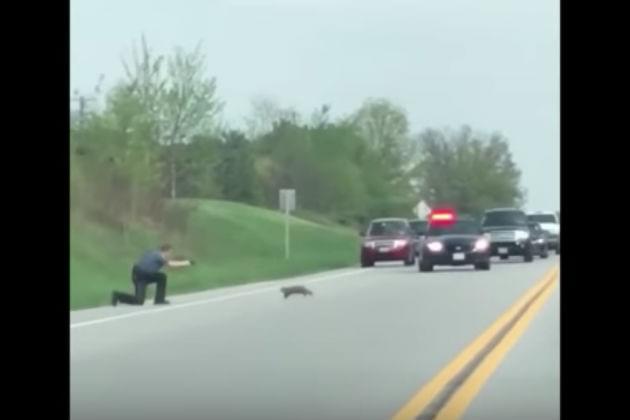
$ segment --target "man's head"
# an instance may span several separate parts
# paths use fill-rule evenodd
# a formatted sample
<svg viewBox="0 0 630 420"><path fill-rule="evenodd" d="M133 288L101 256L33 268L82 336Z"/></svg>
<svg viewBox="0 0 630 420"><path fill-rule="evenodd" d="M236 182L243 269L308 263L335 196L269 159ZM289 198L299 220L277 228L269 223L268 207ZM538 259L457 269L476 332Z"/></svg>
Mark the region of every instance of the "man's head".
<svg viewBox="0 0 630 420"><path fill-rule="evenodd" d="M164 244L159 247L159 251L162 256L165 260L169 260L171 257L172 250L172 246L169 244Z"/></svg>

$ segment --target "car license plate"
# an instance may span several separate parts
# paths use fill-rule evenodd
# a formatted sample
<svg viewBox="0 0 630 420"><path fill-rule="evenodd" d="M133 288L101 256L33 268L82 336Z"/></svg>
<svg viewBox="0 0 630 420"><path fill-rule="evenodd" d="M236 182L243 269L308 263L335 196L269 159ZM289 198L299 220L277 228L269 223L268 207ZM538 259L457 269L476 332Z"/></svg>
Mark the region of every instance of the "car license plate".
<svg viewBox="0 0 630 420"><path fill-rule="evenodd" d="M453 256L453 260L456 261L461 261L465 260L465 253L454 253Z"/></svg>
<svg viewBox="0 0 630 420"><path fill-rule="evenodd" d="M388 252L392 249L388 247L381 247L383 248L379 248L379 252L384 253Z"/></svg>
<svg viewBox="0 0 630 420"><path fill-rule="evenodd" d="M504 254L502 255L508 254L508 248L498 248L499 255L500 254Z"/></svg>

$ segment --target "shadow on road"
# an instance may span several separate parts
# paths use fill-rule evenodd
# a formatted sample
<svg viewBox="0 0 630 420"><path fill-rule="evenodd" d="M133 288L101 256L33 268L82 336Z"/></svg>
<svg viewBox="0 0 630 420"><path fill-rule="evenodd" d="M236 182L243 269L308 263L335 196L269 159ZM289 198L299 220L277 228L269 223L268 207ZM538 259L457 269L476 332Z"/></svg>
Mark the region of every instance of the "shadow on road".
<svg viewBox="0 0 630 420"><path fill-rule="evenodd" d="M463 273L476 272L483 273L488 271L481 270L477 270L472 266L451 267L447 266L436 266L432 272L419 272L416 270L419 274L423 275L427 275L445 273Z"/></svg>
<svg viewBox="0 0 630 420"><path fill-rule="evenodd" d="M492 260L491 264L496 265L502 265L521 264L528 264L530 263L525 263L523 259L521 258L513 258L515 259L501 260ZM547 261L550 259L544 259L537 257L535 257L533 263L540 261Z"/></svg>
<svg viewBox="0 0 630 420"><path fill-rule="evenodd" d="M452 267L446 266L436 266L432 272L419 272L417 264L413 266L395 265L385 265L377 266L373 267L382 269L387 268L397 268L397 270L389 272L390 274L417 275L429 275L439 273L455 273L474 272L476 271L471 264L471 266L456 266Z"/></svg>
<svg viewBox="0 0 630 420"><path fill-rule="evenodd" d="M386 264L378 265L380 264L375 264L372 268L377 269L396 268L411 268L416 266L417 265L411 266L406 266L403 264L397 265L399 264Z"/></svg>
<svg viewBox="0 0 630 420"><path fill-rule="evenodd" d="M498 259L496 260L492 259L491 264L501 265L512 264L523 264L525 263L523 259L521 258L513 258L515 259L502 260Z"/></svg>
<svg viewBox="0 0 630 420"><path fill-rule="evenodd" d="M396 269L395 271L391 271L391 274L415 274L426 275L444 273L485 272L481 270L475 270L472 266L455 266L451 267L447 266L436 266L433 272L419 272L417 262L412 266L406 266L402 263L394 262L377 262L374 266L366 269L366 270L373 269L377 270ZM523 258L514 257L507 260L492 259L491 266L510 265L530 264L523 261ZM548 261L535 256L533 263L540 261Z"/></svg>

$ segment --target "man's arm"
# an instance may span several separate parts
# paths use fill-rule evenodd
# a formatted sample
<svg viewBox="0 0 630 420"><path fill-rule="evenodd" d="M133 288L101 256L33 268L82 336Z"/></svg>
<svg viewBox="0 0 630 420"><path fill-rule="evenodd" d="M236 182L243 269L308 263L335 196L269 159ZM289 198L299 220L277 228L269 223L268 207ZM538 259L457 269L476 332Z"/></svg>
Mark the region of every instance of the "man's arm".
<svg viewBox="0 0 630 420"><path fill-rule="evenodd" d="M168 261L167 262L167 266L173 268L185 267L190 266L194 264L193 261L189 260L170 260Z"/></svg>

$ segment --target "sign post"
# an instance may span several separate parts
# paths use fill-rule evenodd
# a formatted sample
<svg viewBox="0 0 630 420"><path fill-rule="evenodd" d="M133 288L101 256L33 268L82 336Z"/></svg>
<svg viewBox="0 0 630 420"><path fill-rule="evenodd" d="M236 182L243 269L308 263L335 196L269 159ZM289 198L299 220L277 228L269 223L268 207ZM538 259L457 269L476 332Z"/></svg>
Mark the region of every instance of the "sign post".
<svg viewBox="0 0 630 420"><path fill-rule="evenodd" d="M427 205L425 201L421 201L415 206L414 211L416 214L417 218L422 220L426 220L431 211L431 208Z"/></svg>
<svg viewBox="0 0 630 420"><path fill-rule="evenodd" d="M285 259L289 260L290 256L290 212L295 209L295 189L281 189L279 192L279 203L280 209L284 211L285 215Z"/></svg>

